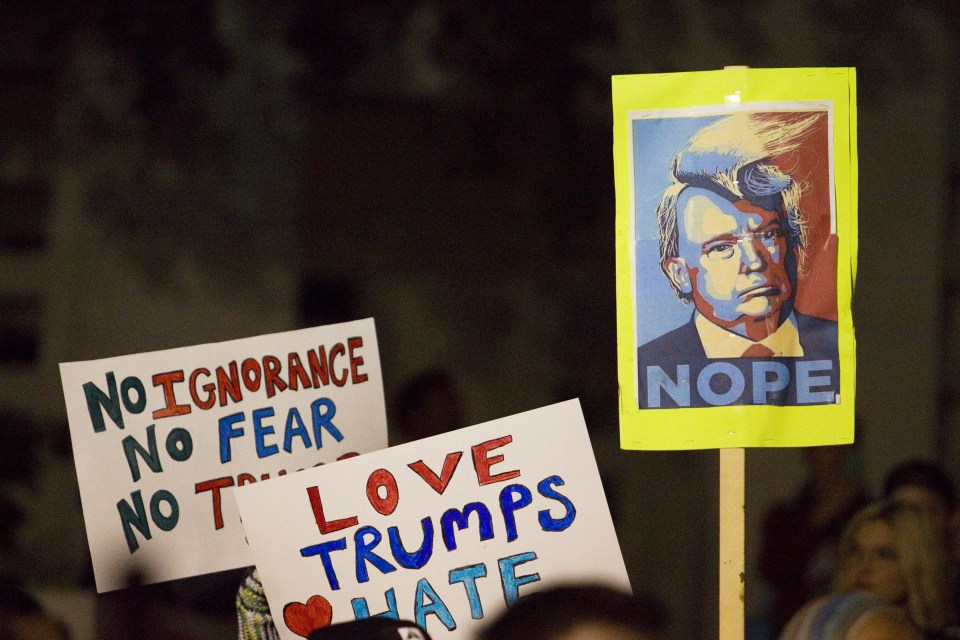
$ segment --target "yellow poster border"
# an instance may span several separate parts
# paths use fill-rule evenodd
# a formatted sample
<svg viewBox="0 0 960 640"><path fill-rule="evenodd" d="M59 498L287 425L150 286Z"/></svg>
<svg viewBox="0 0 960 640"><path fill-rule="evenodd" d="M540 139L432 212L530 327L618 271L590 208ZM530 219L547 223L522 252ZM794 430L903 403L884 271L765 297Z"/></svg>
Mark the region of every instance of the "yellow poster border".
<svg viewBox="0 0 960 640"><path fill-rule="evenodd" d="M712 71L612 76L615 191L616 195L616 282L620 435L622 449L669 450L745 447L789 447L852 443L854 436L854 407L856 383L856 350L851 304L856 275L857 239L857 200L856 73L854 68L809 68L775 69L735 67ZM630 111L686 108L729 103L734 99L740 102L832 101L834 114L833 141L836 211L838 342L840 369L840 403L834 404L792 407L746 405L672 409L639 409L635 391L637 383L633 260L630 152Z"/></svg>

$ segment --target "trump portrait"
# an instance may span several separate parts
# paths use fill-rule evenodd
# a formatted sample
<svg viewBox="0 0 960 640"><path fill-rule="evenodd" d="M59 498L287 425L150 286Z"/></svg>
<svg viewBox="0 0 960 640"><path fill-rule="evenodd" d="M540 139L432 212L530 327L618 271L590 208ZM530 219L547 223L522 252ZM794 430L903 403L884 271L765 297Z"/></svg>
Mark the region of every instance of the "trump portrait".
<svg viewBox="0 0 960 640"><path fill-rule="evenodd" d="M800 151L826 135L827 112L739 112L707 119L707 123L691 132L672 155L669 171L655 208L636 203L637 229L655 219L658 274L638 274L638 279L656 277L670 289L670 298L638 294L636 312L639 324L652 317L661 321L643 326L648 337L637 348L638 402L640 408L704 407L741 404L786 405L839 403L839 376L836 319L801 312L797 307L798 289L804 287L811 238L830 237L830 229L812 228L804 209L805 198L815 191L829 191L830 184L816 184L796 176L802 164ZM683 317L683 322L665 328L666 317ZM648 176L653 168L644 164L641 171Z"/></svg>

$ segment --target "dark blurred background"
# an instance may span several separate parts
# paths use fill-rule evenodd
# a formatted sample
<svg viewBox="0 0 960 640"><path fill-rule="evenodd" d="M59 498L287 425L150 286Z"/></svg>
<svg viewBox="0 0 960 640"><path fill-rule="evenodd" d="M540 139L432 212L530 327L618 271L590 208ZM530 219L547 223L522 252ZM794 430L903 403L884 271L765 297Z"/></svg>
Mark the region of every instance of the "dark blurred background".
<svg viewBox="0 0 960 640"><path fill-rule="evenodd" d="M622 452L618 445L610 75L716 69L730 64L760 67L855 66L859 75L860 257L854 309L858 341L858 441L852 469L873 489L891 465L911 456L933 457L955 470L960 459L956 386L960 344L957 249L960 184L960 10L956 3L916 0L896 3L744 0L740 3L589 1L370 1L172 0L165 2L41 0L0 3L0 570L24 581L73 622L76 640L111 636L95 626L114 602L127 612L160 606L159 615L140 619L138 637L209 638L233 635L233 576L215 577L109 596L94 596L57 363L216 341L366 317L376 319L388 405L408 378L435 366L452 376L462 395L466 425L577 396L583 404L634 589L666 604L673 638L717 637L717 452ZM747 610L762 609L765 590L755 568L758 524L769 505L794 493L806 477L803 458L797 450L749 450L747 457Z"/></svg>

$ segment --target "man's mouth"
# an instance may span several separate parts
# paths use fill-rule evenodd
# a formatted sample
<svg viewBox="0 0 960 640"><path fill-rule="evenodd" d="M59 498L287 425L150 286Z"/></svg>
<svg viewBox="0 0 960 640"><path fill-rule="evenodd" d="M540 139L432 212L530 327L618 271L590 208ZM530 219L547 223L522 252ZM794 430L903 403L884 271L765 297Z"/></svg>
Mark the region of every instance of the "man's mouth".
<svg viewBox="0 0 960 640"><path fill-rule="evenodd" d="M761 296L770 297L778 295L781 291L779 287L767 284L759 284L747 288L740 293L740 297L744 298L761 297Z"/></svg>

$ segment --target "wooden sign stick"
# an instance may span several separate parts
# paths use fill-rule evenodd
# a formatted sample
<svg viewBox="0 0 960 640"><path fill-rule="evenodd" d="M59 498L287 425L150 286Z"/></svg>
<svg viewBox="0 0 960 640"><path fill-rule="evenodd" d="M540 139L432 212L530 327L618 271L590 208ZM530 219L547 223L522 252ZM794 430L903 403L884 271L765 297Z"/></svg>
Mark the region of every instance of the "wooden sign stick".
<svg viewBox="0 0 960 640"><path fill-rule="evenodd" d="M745 450L741 448L719 449L719 640L743 640L745 633L745 565L744 560L745 538ZM726 97L726 103L740 103L740 91ZM750 66L727 65L725 70L746 69Z"/></svg>
<svg viewBox="0 0 960 640"><path fill-rule="evenodd" d="M744 558L745 540L745 450L741 448L719 449L719 640L744 640L744 618L745 576Z"/></svg>

